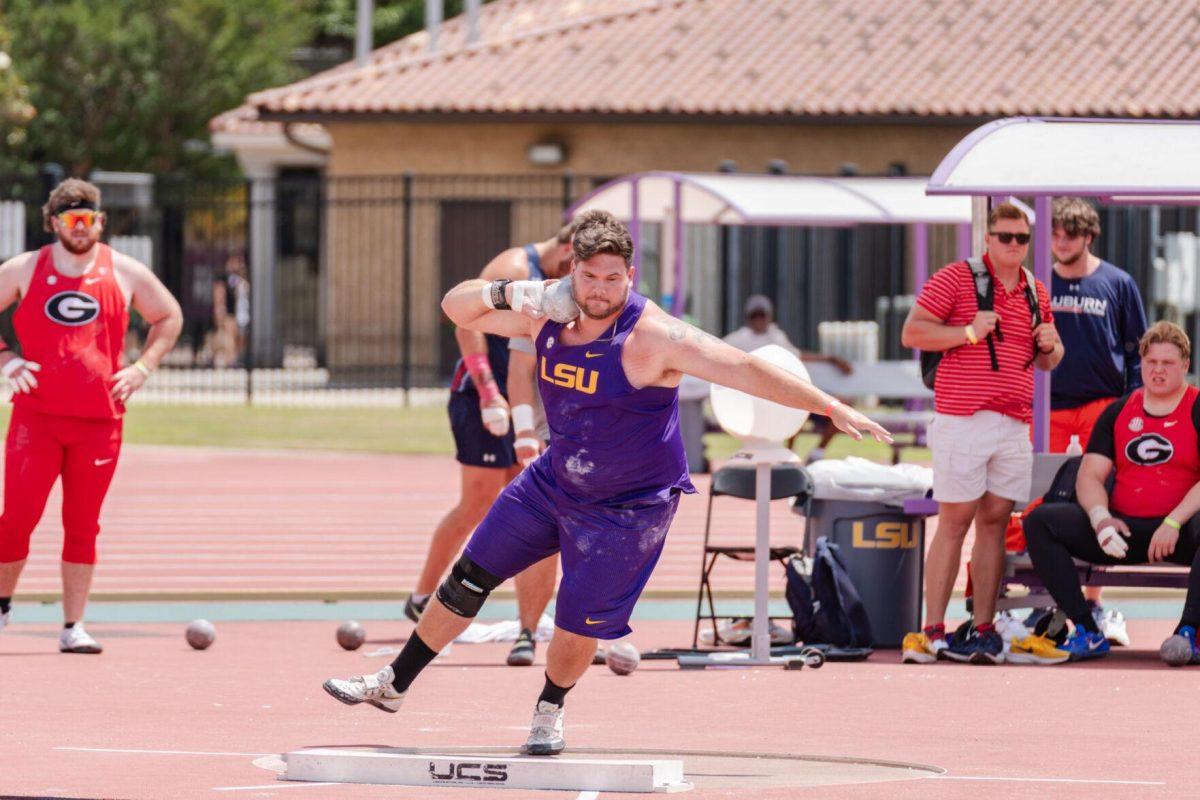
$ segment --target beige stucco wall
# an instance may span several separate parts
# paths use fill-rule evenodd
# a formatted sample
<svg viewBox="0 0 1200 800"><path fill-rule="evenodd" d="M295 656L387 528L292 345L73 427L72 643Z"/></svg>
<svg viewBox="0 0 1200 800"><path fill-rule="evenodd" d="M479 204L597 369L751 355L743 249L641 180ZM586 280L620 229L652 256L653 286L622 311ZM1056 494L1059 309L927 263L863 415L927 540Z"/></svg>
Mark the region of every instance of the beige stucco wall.
<svg viewBox="0 0 1200 800"><path fill-rule="evenodd" d="M324 301L331 367L399 366L403 310L400 267L403 248L399 177L407 169L416 174L413 222L412 358L417 367L438 363L440 313L439 198L498 198L512 201L512 244L543 239L556 229L561 209L559 176L566 170L580 176L613 176L653 169L711 171L723 159L733 159L744 172L762 172L770 159L784 159L793 173L833 174L845 163L855 163L862 174L881 174L894 162L904 162L910 174L929 174L970 127L902 124L603 124L467 123L328 123L333 145L326 173L331 177L372 176L362 181L345 180L331 184L326 236L329 277ZM528 146L549 140L563 144L567 159L555 168L536 168L527 161ZM545 181L495 179L454 181L423 180L422 175L544 176ZM933 248L940 253L946 243L936 240Z"/></svg>
<svg viewBox="0 0 1200 800"><path fill-rule="evenodd" d="M863 174L882 174L892 162L904 162L911 174L928 174L972 127L929 124L800 124L613 123L547 124L479 121L460 123L329 123L333 144L329 170L332 175L382 174L412 170L419 174L504 174L557 172L562 170L591 175L616 175L651 169L712 171L722 159L733 159L744 172L761 172L770 159L784 159L794 173L834 174L843 163L856 163ZM526 152L531 144L553 141L564 145L566 162L554 168L536 168L529 163Z"/></svg>

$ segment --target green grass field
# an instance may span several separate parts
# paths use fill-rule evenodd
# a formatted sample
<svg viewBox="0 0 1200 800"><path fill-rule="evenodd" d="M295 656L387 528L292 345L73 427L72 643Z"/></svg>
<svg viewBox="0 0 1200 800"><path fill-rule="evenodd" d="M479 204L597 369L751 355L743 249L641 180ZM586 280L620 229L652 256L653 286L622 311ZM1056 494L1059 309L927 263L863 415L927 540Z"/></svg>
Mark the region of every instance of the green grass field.
<svg viewBox="0 0 1200 800"><path fill-rule="evenodd" d="M281 408L238 406L164 405L134 405L125 417L125 442L137 444L263 449L337 451L391 454L453 454L453 441L444 407L372 408ZM891 450L874 442L855 442L844 436L836 438L826 453L831 457L857 456L888 462ZM724 459L737 450L737 440L724 434L709 434L705 438L710 458ZM911 448L904 451L905 460L929 461L928 450ZM796 442L797 453L807 453L817 437L803 434ZM0 420L6 425L10 407L0 406Z"/></svg>

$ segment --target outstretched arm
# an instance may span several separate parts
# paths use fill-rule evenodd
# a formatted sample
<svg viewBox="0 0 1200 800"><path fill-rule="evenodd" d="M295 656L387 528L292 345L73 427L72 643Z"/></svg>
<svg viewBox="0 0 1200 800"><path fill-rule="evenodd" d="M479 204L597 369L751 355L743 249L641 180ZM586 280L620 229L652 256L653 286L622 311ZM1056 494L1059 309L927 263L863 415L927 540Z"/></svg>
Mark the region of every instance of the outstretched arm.
<svg viewBox="0 0 1200 800"><path fill-rule="evenodd" d="M838 428L859 440L864 433L871 433L878 441L891 442L892 438L885 429L803 379L750 354L742 352L715 337L681 321L659 316L648 329L649 339L642 345L652 347L657 354L664 373L672 370L691 375L785 405L829 416Z"/></svg>

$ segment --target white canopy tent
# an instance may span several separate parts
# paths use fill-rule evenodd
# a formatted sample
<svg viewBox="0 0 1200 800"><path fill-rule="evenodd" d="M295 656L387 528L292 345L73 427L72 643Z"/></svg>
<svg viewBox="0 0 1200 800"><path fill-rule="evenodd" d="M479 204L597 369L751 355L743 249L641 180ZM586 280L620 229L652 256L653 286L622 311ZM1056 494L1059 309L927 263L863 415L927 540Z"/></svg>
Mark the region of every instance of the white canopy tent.
<svg viewBox="0 0 1200 800"><path fill-rule="evenodd" d="M1002 198L1010 195L1033 196L1038 219L1049 219L1051 197L1066 195L1088 196L1112 203L1165 204L1200 204L1200 121L1111 120L1018 117L994 121L975 130L954 147L932 175L926 192L934 196L960 195ZM1034 416L1034 446L1038 452L1048 449L1050 376L1039 371L1035 373ZM1050 225L1043 225L1034 230L1034 272L1048 287L1051 279Z"/></svg>
<svg viewBox="0 0 1200 800"><path fill-rule="evenodd" d="M928 267L928 224L959 225L959 252L964 254L970 247L971 199L964 197L927 195L925 177L868 178L657 172L629 174L604 184L579 200L567 212L568 217L598 207L632 223L636 263L638 259L640 222L661 223L669 237L670 246L663 249L673 258L672 313L681 313L686 301L686 267L681 246L683 224L780 226L841 227L863 224L914 224L913 251L917 285L923 283Z"/></svg>

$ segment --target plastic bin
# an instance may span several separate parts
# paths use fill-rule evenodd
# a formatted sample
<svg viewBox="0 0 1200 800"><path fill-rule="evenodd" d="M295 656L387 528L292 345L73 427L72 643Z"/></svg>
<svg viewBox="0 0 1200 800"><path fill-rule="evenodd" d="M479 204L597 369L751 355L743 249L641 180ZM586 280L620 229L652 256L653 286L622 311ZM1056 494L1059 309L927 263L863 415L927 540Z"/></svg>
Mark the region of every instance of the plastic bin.
<svg viewBox="0 0 1200 800"><path fill-rule="evenodd" d="M823 536L838 546L868 614L877 648L899 648L906 632L920 630L923 591L924 517L906 515L902 509L880 503L813 499L806 509L802 504L795 507L796 513L808 516L806 540L812 550L818 537Z"/></svg>

